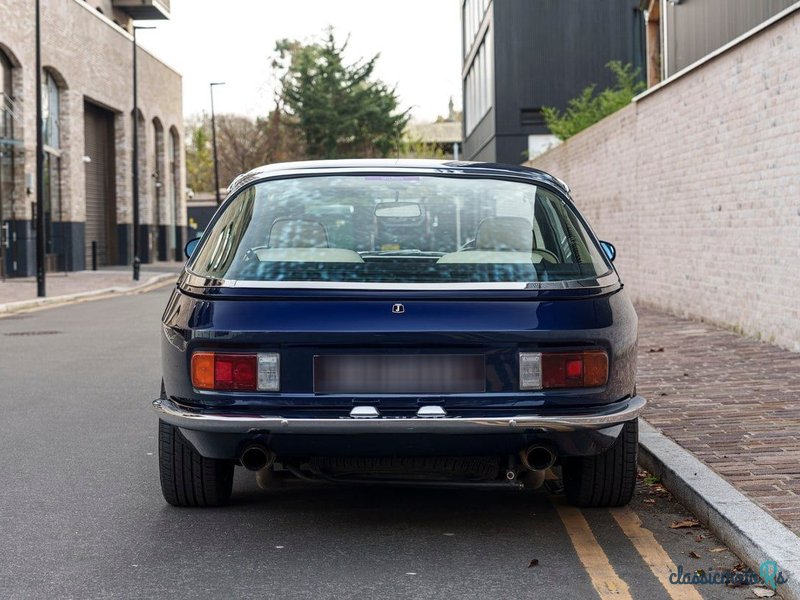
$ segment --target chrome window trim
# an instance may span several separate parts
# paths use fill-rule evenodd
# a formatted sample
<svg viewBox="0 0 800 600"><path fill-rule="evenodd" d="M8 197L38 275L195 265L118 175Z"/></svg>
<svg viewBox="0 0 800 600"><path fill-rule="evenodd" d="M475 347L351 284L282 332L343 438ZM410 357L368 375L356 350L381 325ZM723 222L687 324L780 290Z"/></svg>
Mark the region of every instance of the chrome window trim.
<svg viewBox="0 0 800 600"><path fill-rule="evenodd" d="M245 289L309 289L395 291L426 291L513 290L517 291L532 290L599 289L611 287L619 283L619 279L613 270L599 277L576 280L541 282L471 282L449 283L384 283L362 282L310 281L254 281L248 280L214 279L195 274L186 267L181 283L189 286L209 289L218 288Z"/></svg>

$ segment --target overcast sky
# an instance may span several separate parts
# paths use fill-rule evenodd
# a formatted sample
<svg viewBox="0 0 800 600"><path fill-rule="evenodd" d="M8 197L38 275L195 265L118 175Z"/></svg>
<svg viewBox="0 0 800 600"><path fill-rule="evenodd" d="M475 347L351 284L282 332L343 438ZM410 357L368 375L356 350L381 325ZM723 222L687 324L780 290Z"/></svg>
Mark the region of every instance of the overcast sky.
<svg viewBox="0 0 800 600"><path fill-rule="evenodd" d="M381 53L375 72L379 78L397 87L403 107L411 107L414 119L427 120L446 114L449 98L453 96L457 108L461 107L459 0L403 0L397 3L386 0L171 0L171 20L154 22L156 30L139 32L140 43L183 74L185 117L209 108L209 81L226 81L226 86L215 88L216 112L237 112L253 116L267 113L273 105L273 82L269 65L276 40L286 38L308 41L323 33L328 25L333 25L341 41L350 33L349 53L352 60Z"/></svg>

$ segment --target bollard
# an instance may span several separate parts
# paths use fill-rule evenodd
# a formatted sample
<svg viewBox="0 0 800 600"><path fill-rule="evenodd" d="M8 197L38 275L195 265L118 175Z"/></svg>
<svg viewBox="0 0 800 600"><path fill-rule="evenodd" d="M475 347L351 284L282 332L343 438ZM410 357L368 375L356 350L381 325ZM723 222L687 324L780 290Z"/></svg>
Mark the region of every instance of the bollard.
<svg viewBox="0 0 800 600"><path fill-rule="evenodd" d="M133 263L133 278L135 281L139 281L140 275L140 265L141 261L140 261L139 257L135 257Z"/></svg>
<svg viewBox="0 0 800 600"><path fill-rule="evenodd" d="M92 270L95 271L97 270L97 242L92 240L91 247L91 260Z"/></svg>

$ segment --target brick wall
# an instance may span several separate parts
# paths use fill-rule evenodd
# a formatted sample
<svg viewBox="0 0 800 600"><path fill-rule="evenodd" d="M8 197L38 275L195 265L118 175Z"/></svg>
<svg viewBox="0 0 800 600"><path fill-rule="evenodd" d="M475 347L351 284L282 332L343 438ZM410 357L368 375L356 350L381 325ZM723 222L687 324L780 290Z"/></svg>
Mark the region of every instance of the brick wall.
<svg viewBox="0 0 800 600"><path fill-rule="evenodd" d="M678 314L703 319L800 351L800 9L694 69L643 96L629 106L528 163L562 178L572 187L574 200L600 237L617 245L616 265L633 298Z"/></svg>
<svg viewBox="0 0 800 600"><path fill-rule="evenodd" d="M94 9L103 2L86 3L81 0L42 0L42 66L56 74L61 86L61 172L62 212L64 221L85 221L85 181L83 109L85 99L115 112L117 224L132 223L131 154L132 134L132 41L129 33ZM185 172L183 161L182 81L180 74L140 47L138 56L139 108L143 116L143 136L140 140L141 169L140 214L142 224L154 223L154 173L171 173L164 148L157 149L153 123L156 118L165 132L174 132L180 148L177 225L185 226ZM16 126L16 137L23 139L24 163L16 172L20 180L16 187L13 205L5 215L19 219L30 219L35 198L35 189L28 193L24 181L31 181L35 174L35 122L34 3L29 0L3 0L0 4L0 46L17 64L13 75L16 100L21 110L22 121ZM175 216L166 211L162 215L162 224L175 222ZM144 31L139 35L159 35L158 31ZM162 164L156 164L157 155Z"/></svg>

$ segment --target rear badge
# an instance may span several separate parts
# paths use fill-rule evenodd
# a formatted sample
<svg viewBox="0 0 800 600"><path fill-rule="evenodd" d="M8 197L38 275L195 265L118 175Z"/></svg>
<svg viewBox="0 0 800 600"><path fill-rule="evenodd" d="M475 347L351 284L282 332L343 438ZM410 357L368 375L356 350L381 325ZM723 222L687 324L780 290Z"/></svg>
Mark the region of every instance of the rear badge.
<svg viewBox="0 0 800 600"><path fill-rule="evenodd" d="M392 309L392 313L395 314L400 314L404 313L405 310L403 305L398 303L397 304L393 304Z"/></svg>

